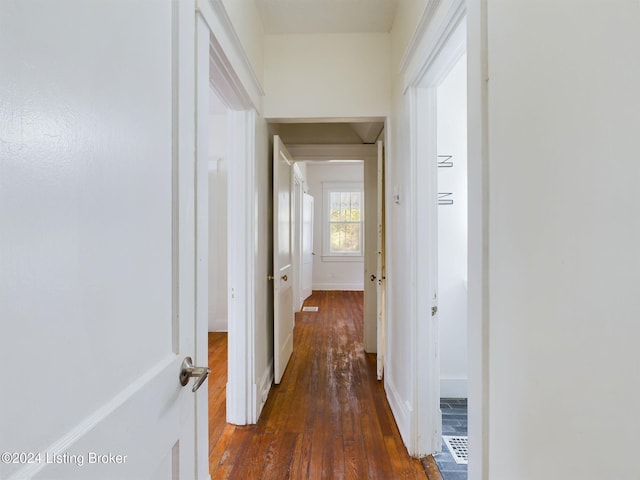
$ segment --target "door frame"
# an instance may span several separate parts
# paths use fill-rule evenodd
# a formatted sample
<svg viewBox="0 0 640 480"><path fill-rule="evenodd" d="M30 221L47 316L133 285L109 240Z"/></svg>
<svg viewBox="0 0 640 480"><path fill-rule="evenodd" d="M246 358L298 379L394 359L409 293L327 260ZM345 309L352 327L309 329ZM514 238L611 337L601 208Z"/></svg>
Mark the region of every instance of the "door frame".
<svg viewBox="0 0 640 480"><path fill-rule="evenodd" d="M288 145L289 151L297 162L305 161L316 162L328 161L337 159L346 160L360 160L369 165L376 165L378 157L378 143L374 144L294 144ZM371 342L376 348L372 348L371 353L374 352L382 356L382 362L384 362L384 352L377 352L377 346L376 338L384 332L378 332L378 317L371 319L364 318L365 323L369 321L373 323L369 330L372 336ZM373 119L363 118L356 118L349 121L361 121L383 120L385 125L385 132L388 127L388 118L377 118ZM382 281L380 296L386 297L386 282ZM385 318L387 314L385 305L385 311L381 312ZM368 242L365 237L365 249L366 251ZM364 285L367 286L367 279L364 277ZM373 250L377 248L373 243ZM365 333L367 330L367 325L365 324ZM382 204L377 207L382 209ZM335 121L341 121L337 117ZM386 157L383 157L383 161L386 161ZM367 183L363 181L363 186Z"/></svg>
<svg viewBox="0 0 640 480"><path fill-rule="evenodd" d="M254 302L256 262L255 253L255 198L256 119L259 112L260 100L264 93L221 2L214 0L197 0L196 7L196 104L197 117L196 140L197 150L194 207L197 219L196 234L196 328L201 332L208 332L208 221L207 122L209 88L213 89L228 110L228 202L239 215L228 216L228 349L227 422L239 425L256 423L262 403L258 401L255 374L255 306ZM197 432L199 448L208 448L208 402L204 401L198 407L199 428ZM206 359L208 351L207 335L200 335L204 338L197 345L197 354Z"/></svg>
<svg viewBox="0 0 640 480"><path fill-rule="evenodd" d="M292 215L293 255L294 285L293 283L294 293L294 312L298 312L302 307L303 300L301 295L302 289L302 265L303 261L302 256L302 217L304 186L304 179L297 161L293 166L292 204L293 208Z"/></svg>
<svg viewBox="0 0 640 480"><path fill-rule="evenodd" d="M460 55L460 48L467 52L468 197L468 392L469 480L487 479L489 446L486 434L488 421L488 283L487 269L488 261L487 242L488 222L487 133L486 129L487 73L486 1L470 2L468 6L466 0L453 0L442 5L432 2L427 6L401 66L404 77L404 91L410 103L411 173L411 238L416 261L412 265L411 277L416 287L411 293L412 327L412 369L414 373L414 409L412 414L409 450L413 456L423 456L440 450L440 434L434 426L442 423L439 402L439 362L437 321L430 321L432 304L423 302L418 292L435 292L437 268L435 264L437 239L437 192L435 87ZM426 222L420 222L425 205L429 212ZM419 245L429 245L429 249L419 249ZM465 29L464 35L460 39L460 29ZM434 162L424 162L431 156Z"/></svg>
<svg viewBox="0 0 640 480"><path fill-rule="evenodd" d="M315 200L313 196L306 192L304 188L305 182L303 182L302 202L301 223L300 234L301 232L301 244L300 267L301 276L300 281L300 303L302 307L305 300L313 293L313 258L315 254L313 251L314 245L313 241L314 237L314 210ZM310 218L310 241L311 249L310 253L311 261L309 262L311 275L310 278L309 295L305 295L305 283L304 279L308 270L305 266L305 256L304 245L306 237L304 233L305 223L305 216L304 212L306 207L305 206L308 197L311 203Z"/></svg>
<svg viewBox="0 0 640 480"><path fill-rule="evenodd" d="M440 407L440 373L439 328L437 312L438 301L437 268L438 249L437 180L437 88L464 52L466 33L464 21L464 7L452 12L448 23L441 31L441 36L428 54L423 56L424 64L408 89L411 107L411 172L413 197L412 202L412 236L414 240L414 259L411 275L417 288L411 294L413 340L414 382L414 406L412 423L411 448L413 454L420 456L436 453L441 450L442 418ZM428 295L429 301L423 301Z"/></svg>

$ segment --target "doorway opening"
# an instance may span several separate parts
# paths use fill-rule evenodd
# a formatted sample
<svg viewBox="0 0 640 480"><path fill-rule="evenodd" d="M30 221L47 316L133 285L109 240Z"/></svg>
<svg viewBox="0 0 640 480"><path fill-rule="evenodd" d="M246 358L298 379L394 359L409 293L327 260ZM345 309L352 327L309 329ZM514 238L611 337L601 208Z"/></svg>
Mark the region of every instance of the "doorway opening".
<svg viewBox="0 0 640 480"><path fill-rule="evenodd" d="M428 297L430 302L416 302L418 365L426 365L426 372L418 382L418 412L416 416L416 443L418 456L434 455L443 478L467 478L466 458L454 458L454 453L466 453L468 416L469 378L469 358L474 339L468 335L470 311L467 276L471 276L469 246L475 242L475 237L469 233L470 220L468 199L472 188L478 187L480 179L469 178L467 156L467 34L465 9L462 3L444 23L442 35L423 59L423 66L412 85L414 113L415 150L414 165L416 176L416 203L419 207L416 216L416 244L425 246L418 254L416 277L417 291Z"/></svg>
<svg viewBox="0 0 640 480"><path fill-rule="evenodd" d="M467 178L467 152L466 57L464 53L436 88L437 193L437 278L440 369L440 408L442 416L442 450L435 459L444 480L466 478L467 468L467 381L468 377L467 360L467 252L468 226L467 199L468 195Z"/></svg>
<svg viewBox="0 0 640 480"><path fill-rule="evenodd" d="M275 134L286 146L294 161L291 192L292 204L292 215L294 311L298 311L312 290L364 291L365 309L364 343L366 352L380 353L378 334L383 317L382 303L378 300L382 291L384 253L382 240L383 232L382 204L384 196L382 192L382 144L377 141L384 137L384 122L378 118L365 121L353 122L297 123L292 120L272 120L269 126L270 137ZM305 200L312 211L310 228L302 216ZM312 230L312 242L305 242L305 228ZM380 356L379 378L382 373Z"/></svg>
<svg viewBox="0 0 640 480"><path fill-rule="evenodd" d="M345 148L375 153L377 146L346 145L291 144L284 140L291 138L290 125L273 125L273 147L273 275L274 333L274 376L276 384L280 383L293 352L293 330L295 326L295 312L299 312L305 299L315 290L344 291L361 291L369 284L365 280L365 259L377 242L375 238L367 238L365 215L369 210L377 212L376 196L377 181L373 180L373 188L367 196L374 200L369 206L365 196L365 162L358 153L350 152L355 158L346 158ZM311 130L321 130L329 124L321 124Z"/></svg>
<svg viewBox="0 0 640 480"><path fill-rule="evenodd" d="M206 125L207 139L207 159L206 185L208 193L207 225L208 229L208 260L207 264L208 282L208 305L207 310L208 340L207 344L208 356L208 365L211 371L208 383L208 426L209 444L213 445L217 442L227 423L227 411L226 390L228 375L229 310L228 305L228 233L227 224L229 212L228 189L228 156L229 112L214 90L209 87L209 106Z"/></svg>
<svg viewBox="0 0 640 480"><path fill-rule="evenodd" d="M219 14L205 7L196 15L196 68L195 72L196 100L196 160L195 177L183 176L178 181L195 185L195 203L185 202L181 207L187 211L195 211L195 225L189 224L183 230L195 232L195 310L196 328L194 333L197 359L211 358L208 401L198 401L196 407L196 441L198 458L209 458L209 445L215 443L210 436L223 431L215 425L243 425L255 423L266 398L263 387L271 384L267 368L256 378L256 339L266 328L266 320L257 324L256 299L262 295L266 298L266 292L255 285L257 276L267 279L266 265L259 265L256 260L268 247L256 239L257 228L253 221L256 204L256 114L252 94L244 89L221 44L228 44L232 30L229 24L221 24ZM209 342L210 330L223 337L226 325L226 342ZM175 240L188 243L193 238L187 237ZM189 100L176 97L178 105ZM198 461L200 468L207 463ZM201 471L197 477L206 476Z"/></svg>

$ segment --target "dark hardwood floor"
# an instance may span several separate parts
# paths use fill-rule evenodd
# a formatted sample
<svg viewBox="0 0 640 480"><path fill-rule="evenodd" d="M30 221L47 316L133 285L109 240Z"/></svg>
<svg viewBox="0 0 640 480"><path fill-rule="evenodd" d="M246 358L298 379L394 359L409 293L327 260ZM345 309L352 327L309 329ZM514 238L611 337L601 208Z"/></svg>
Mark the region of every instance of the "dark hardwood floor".
<svg viewBox="0 0 640 480"><path fill-rule="evenodd" d="M280 385L274 385L257 425L239 427L225 424L226 334L211 333L209 337L209 362L212 372L209 378L210 438L210 468L212 479L342 479L427 479L421 463L407 454L386 399L382 383L376 380L376 356L363 352L363 292L313 292L304 305L318 306L320 311L297 313L294 334L294 352Z"/></svg>
<svg viewBox="0 0 640 480"><path fill-rule="evenodd" d="M442 475L436 462L433 456L430 455L426 457L421 459L420 460L426 473L428 480L444 480Z"/></svg>

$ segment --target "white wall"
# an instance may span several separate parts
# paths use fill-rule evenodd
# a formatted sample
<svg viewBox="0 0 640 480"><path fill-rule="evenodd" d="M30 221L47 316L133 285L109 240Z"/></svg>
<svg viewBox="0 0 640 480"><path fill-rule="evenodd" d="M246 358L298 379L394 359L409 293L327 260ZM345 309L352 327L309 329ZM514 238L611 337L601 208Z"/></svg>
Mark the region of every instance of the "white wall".
<svg viewBox="0 0 640 480"><path fill-rule="evenodd" d="M438 168L438 192L452 192L453 205L439 205L438 210L438 310L440 349L440 370L441 398L467 398L467 171L466 56L463 56L437 89L437 150L439 155L452 155L453 168Z"/></svg>
<svg viewBox="0 0 640 480"><path fill-rule="evenodd" d="M389 34L326 34L266 35L264 44L265 60L264 84L265 88L264 108L266 118L302 118L387 116L389 109L390 76L389 71Z"/></svg>
<svg viewBox="0 0 640 480"><path fill-rule="evenodd" d="M630 60L640 57L640 4L636 1L596 2L538 2L489 0L486 11L478 13L479 5L471 4L473 26L470 90L476 95L488 87L485 105L476 97L470 103L475 113L468 136L480 147L482 119L488 134L484 165L473 165L475 175L487 174L488 192L479 192L475 200L489 199L488 233L475 251L488 253L488 284L476 295L488 302L488 311L474 312L474 322L486 315L488 332L474 325L475 341L484 345L487 363L473 368L484 377L472 379L476 387L487 388L483 396L486 412L471 408L486 457L481 469L470 465L470 479L535 479L554 471L553 478L639 478L638 462L620 460L633 457L640 417L612 406L618 399L633 400L640 395L635 368L640 360L635 344L640 335L640 304L637 300L637 279L640 274L640 257L634 253L640 243L640 195L636 186L640 175L636 137L640 129L640 65ZM410 246L402 232L406 230L409 208L403 203L388 205L388 278L389 296L385 384L402 436L407 440L412 432L406 417L412 410L411 361L409 317L406 307L411 280L401 275L408 267ZM388 192L395 188L405 198L410 173L409 98L403 94L403 80L396 67L405 49L406 29L415 26L403 12L408 7L402 3L391 34L394 68L392 117L389 132ZM483 50L481 32L488 32L488 46ZM481 60L488 61L488 72L481 72ZM474 162L479 162L479 152L473 151Z"/></svg>
<svg viewBox="0 0 640 480"><path fill-rule="evenodd" d="M363 290L364 261L363 257L356 260L350 257L347 262L342 259L323 259L322 255L323 237L323 212L324 208L322 182L363 182L363 164L337 164L333 163L319 164L307 164L307 180L309 192L314 198L314 250L313 277L313 290Z"/></svg>
<svg viewBox="0 0 640 480"><path fill-rule="evenodd" d="M210 332L219 331L227 331L228 320L227 265L227 203L227 114L210 114L209 118L210 126L209 151L209 300L208 323Z"/></svg>
<svg viewBox="0 0 640 480"><path fill-rule="evenodd" d="M412 433L411 414L416 407L414 399L415 377L413 363L411 313L410 309L412 281L409 274L412 262L411 253L412 244L409 237L411 208L408 201L410 178L409 160L410 156L410 118L409 97L404 95L403 80L400 70L400 63L427 2L422 0L399 2L397 15L390 35L391 51L391 115L386 130L385 194L386 198L386 256L385 261L387 281L385 343L385 369L384 374L385 390L405 445L410 442ZM400 195L398 204L391 199L394 193Z"/></svg>
<svg viewBox="0 0 640 480"><path fill-rule="evenodd" d="M491 480L535 479L553 472L553 477L592 480L604 478L640 479L637 451L640 418L635 409L640 390L638 378L640 325L639 283L640 273L640 188L639 135L640 129L640 2L634 0L541 2L488 1L488 26L489 228L489 425L489 470Z"/></svg>

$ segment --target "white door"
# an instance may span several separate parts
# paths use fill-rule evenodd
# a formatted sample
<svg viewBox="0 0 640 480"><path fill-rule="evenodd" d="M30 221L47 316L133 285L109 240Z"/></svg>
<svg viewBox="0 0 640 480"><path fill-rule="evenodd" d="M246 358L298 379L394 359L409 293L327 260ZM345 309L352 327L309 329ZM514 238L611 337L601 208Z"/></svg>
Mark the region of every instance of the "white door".
<svg viewBox="0 0 640 480"><path fill-rule="evenodd" d="M303 261L302 252L303 248L302 243L302 233L303 225L302 221L303 207L303 181L299 172L298 168L294 163L293 174L293 181L292 222L293 248L293 267L294 277L293 282L294 308L294 312L300 311L304 300L302 296L302 289Z"/></svg>
<svg viewBox="0 0 640 480"><path fill-rule="evenodd" d="M302 281L301 300L303 301L312 294L313 260L313 227L314 197L304 192L303 197L302 222Z"/></svg>
<svg viewBox="0 0 640 480"><path fill-rule="evenodd" d="M385 309L384 305L385 299L385 281L384 256L385 247L384 242L384 150L382 141L378 141L377 145L378 149L377 160L377 207L376 211L377 217L376 276L377 278L376 289L377 311L376 309L377 327L377 378L382 380L384 363L385 343L385 322L384 313Z"/></svg>
<svg viewBox="0 0 640 480"><path fill-rule="evenodd" d="M363 281L364 289L364 348L365 352L378 354L378 284L379 278L377 268L379 252L378 241L378 216L377 211L378 171L377 158L367 158L364 162L364 200L365 204L364 213L364 226L365 230L364 249L364 277Z"/></svg>
<svg viewBox="0 0 640 480"><path fill-rule="evenodd" d="M292 207L291 203L293 159L277 134L274 138L273 167L273 200L274 234L274 253L273 257L274 275L274 374L276 385L280 382L293 351L293 328L294 322L292 264Z"/></svg>
<svg viewBox="0 0 640 480"><path fill-rule="evenodd" d="M178 382L182 358L192 356L197 363L206 364L206 355L195 359L193 196L193 70L194 7L187 2L89 2L61 0L54 2L0 2L0 89L3 93L0 152L0 314L0 362L9 373L4 382L0 412L0 452L9 452L0 463L0 479L193 479L197 463L206 465L207 458L196 459L195 402L207 402L206 385L195 394Z"/></svg>

